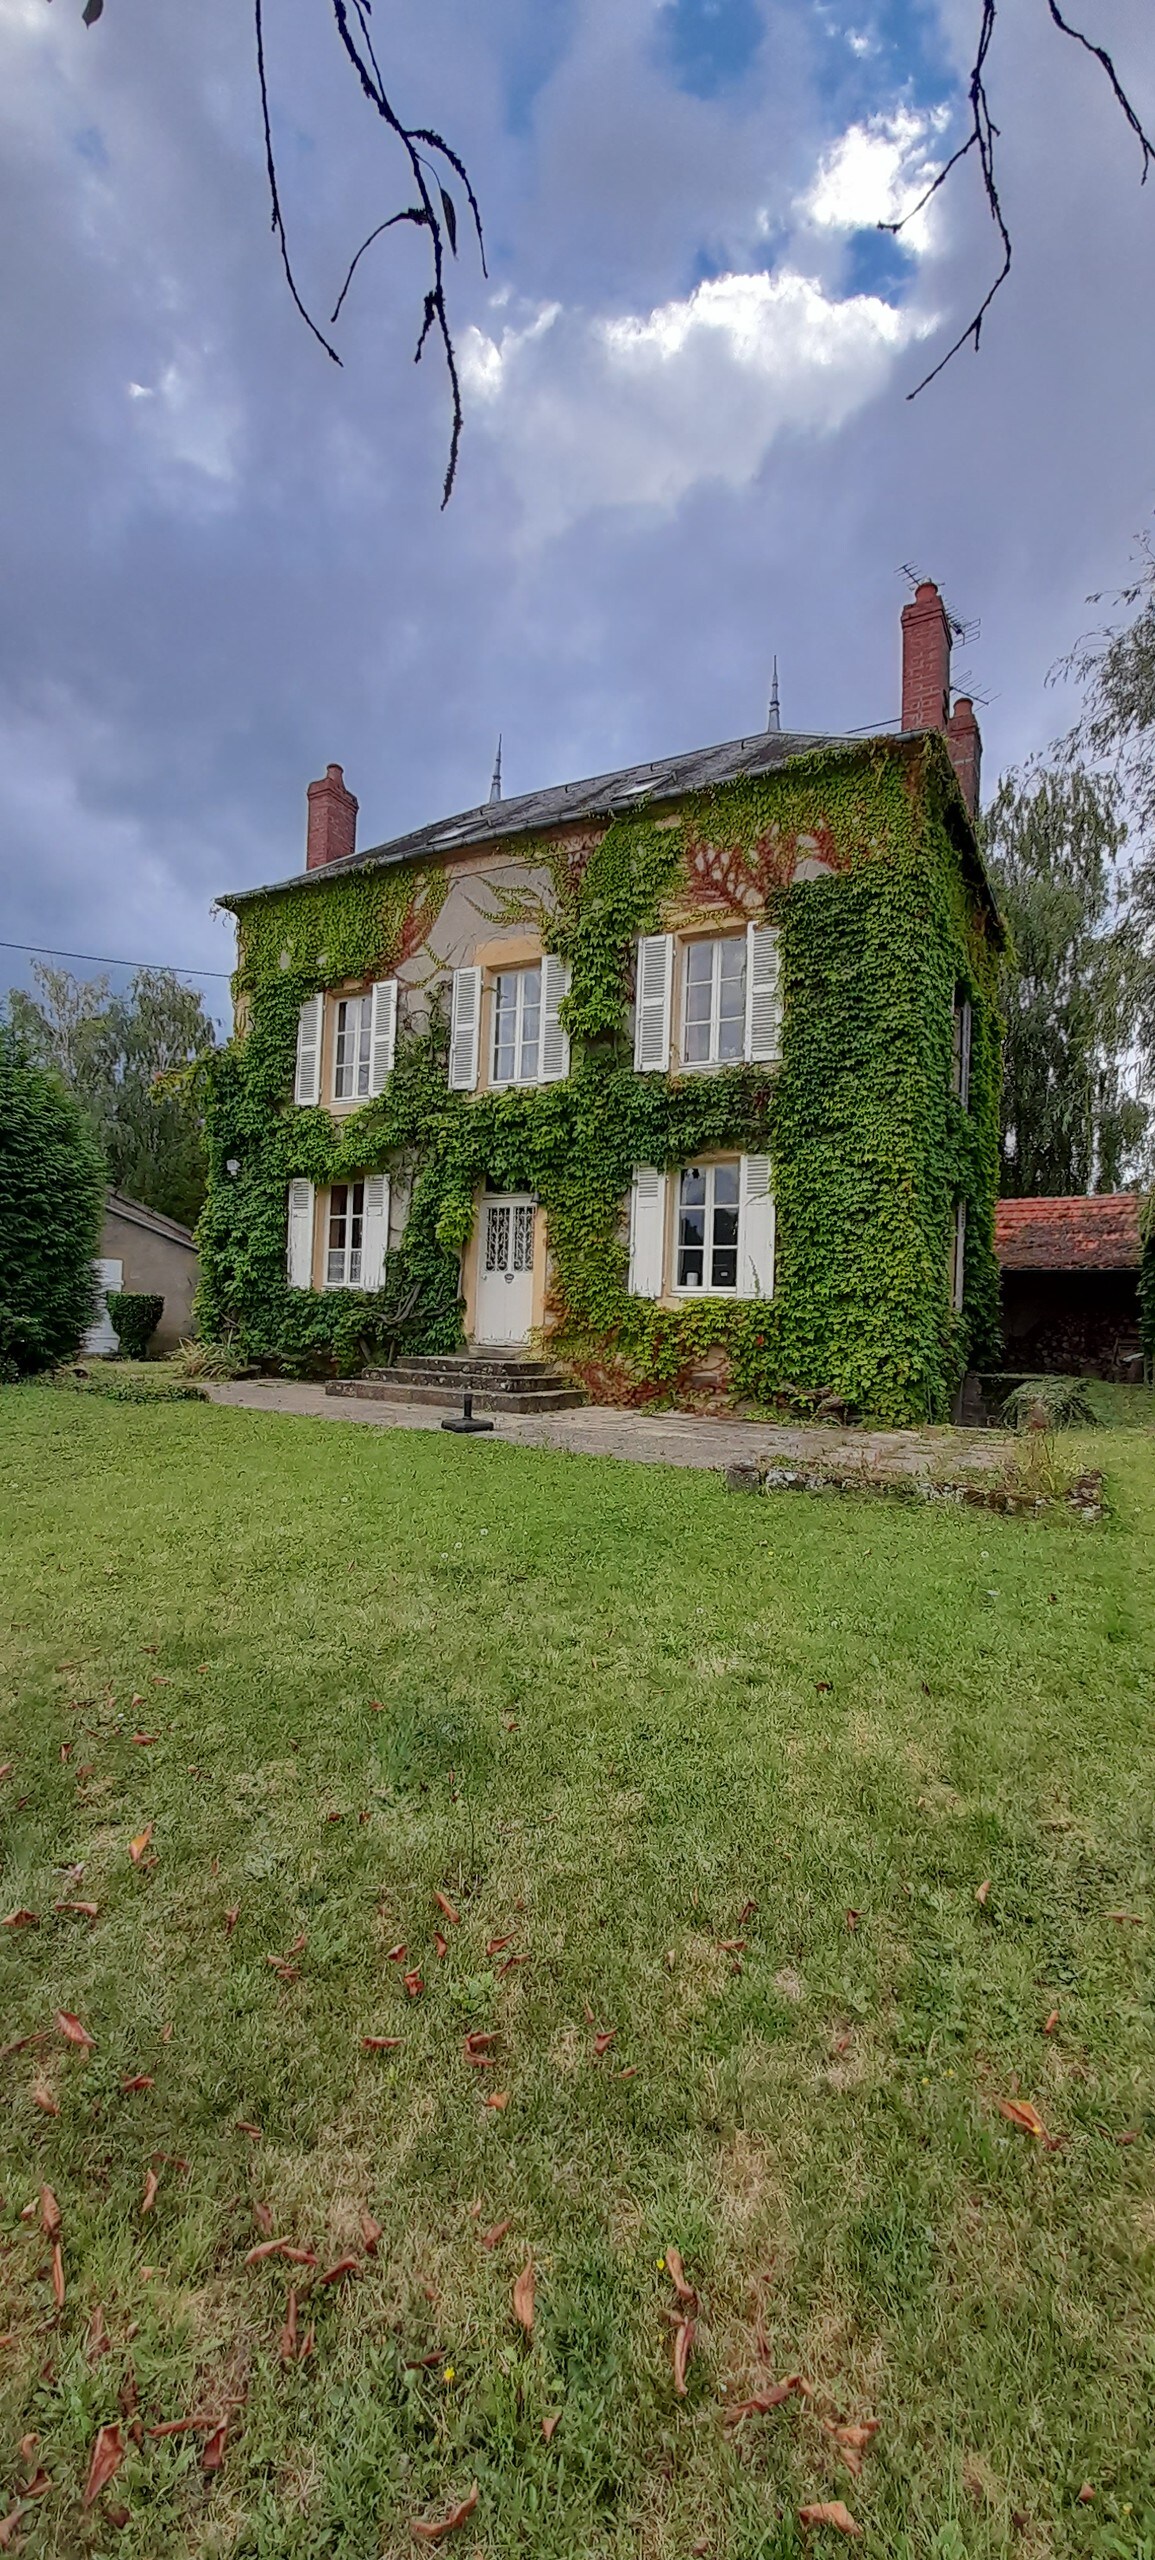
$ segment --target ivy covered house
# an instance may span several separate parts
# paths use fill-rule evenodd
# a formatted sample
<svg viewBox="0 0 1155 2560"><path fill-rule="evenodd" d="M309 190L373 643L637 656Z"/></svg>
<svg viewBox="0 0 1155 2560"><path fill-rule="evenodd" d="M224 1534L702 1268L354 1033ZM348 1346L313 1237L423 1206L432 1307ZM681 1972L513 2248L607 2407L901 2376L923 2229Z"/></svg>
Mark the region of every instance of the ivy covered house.
<svg viewBox="0 0 1155 2560"><path fill-rule="evenodd" d="M282 883L225 897L238 923L235 1036L210 1071L210 1194L201 1227L201 1331L279 1368L359 1372L448 1354L547 1351L589 1394L614 1401L711 1392L749 1402L833 1394L854 1410L898 1420L945 1416L964 1367L995 1347L999 920L974 837L980 741L969 701L950 702L951 626L936 587L924 583L904 612L901 728L866 739L787 734L775 720L758 736L469 811L391 843L356 849L357 804L336 765L310 787L306 869Z"/></svg>

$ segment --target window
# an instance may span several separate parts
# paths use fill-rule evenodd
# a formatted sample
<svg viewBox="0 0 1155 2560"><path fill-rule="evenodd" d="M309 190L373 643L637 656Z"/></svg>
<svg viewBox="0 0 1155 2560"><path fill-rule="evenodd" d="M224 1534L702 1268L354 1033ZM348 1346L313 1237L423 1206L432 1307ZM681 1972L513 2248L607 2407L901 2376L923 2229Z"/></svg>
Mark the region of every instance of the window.
<svg viewBox="0 0 1155 2560"><path fill-rule="evenodd" d="M968 1108L972 1026L972 1006L962 986L956 986L953 1006L951 1091L964 1109Z"/></svg>
<svg viewBox="0 0 1155 2560"><path fill-rule="evenodd" d="M330 1287L357 1287L361 1285L364 1230L365 1184L360 1180L347 1184L333 1186L329 1196L328 1237L326 1264L326 1285Z"/></svg>
<svg viewBox="0 0 1155 2560"><path fill-rule="evenodd" d="M954 1204L951 1241L951 1300L954 1311L960 1314L963 1308L965 1293L965 1260L967 1205L961 1197Z"/></svg>
<svg viewBox="0 0 1155 2560"><path fill-rule="evenodd" d="M370 1095L372 1038L371 1023L371 999L367 994L339 1000L336 1006L334 1049L334 1099L366 1098Z"/></svg>
<svg viewBox="0 0 1155 2560"><path fill-rule="evenodd" d="M676 1250L676 1287L679 1292L738 1290L739 1193L739 1164L736 1160L685 1169L680 1177Z"/></svg>
<svg viewBox="0 0 1155 2560"><path fill-rule="evenodd" d="M683 1058L686 1065L714 1065L741 1059L744 1055L746 1018L746 935L730 935L713 940L689 942L685 952Z"/></svg>
<svg viewBox="0 0 1155 2560"><path fill-rule="evenodd" d="M538 1080L541 1025L541 968L533 967L496 973L493 989L493 1028L491 1080L494 1085L530 1083Z"/></svg>

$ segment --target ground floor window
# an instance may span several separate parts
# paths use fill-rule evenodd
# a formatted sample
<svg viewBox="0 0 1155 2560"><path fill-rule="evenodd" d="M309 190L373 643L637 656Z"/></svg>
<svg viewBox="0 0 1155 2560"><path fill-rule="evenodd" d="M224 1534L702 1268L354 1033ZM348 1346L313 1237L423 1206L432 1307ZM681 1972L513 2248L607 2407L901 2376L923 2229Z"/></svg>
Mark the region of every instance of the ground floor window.
<svg viewBox="0 0 1155 2560"><path fill-rule="evenodd" d="M332 1287L355 1287L361 1285L364 1232L365 1181L355 1181L349 1184L335 1185L330 1191L326 1267L326 1285Z"/></svg>
<svg viewBox="0 0 1155 2560"><path fill-rule="evenodd" d="M675 1287L680 1291L737 1291L738 1279L739 1212L739 1164L736 1160L685 1168L679 1181Z"/></svg>

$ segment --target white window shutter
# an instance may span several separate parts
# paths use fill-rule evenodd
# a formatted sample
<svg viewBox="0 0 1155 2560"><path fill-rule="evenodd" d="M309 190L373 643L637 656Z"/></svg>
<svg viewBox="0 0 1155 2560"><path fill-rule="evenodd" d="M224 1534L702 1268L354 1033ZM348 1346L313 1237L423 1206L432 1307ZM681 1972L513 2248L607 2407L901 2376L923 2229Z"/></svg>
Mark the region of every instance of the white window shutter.
<svg viewBox="0 0 1155 2560"><path fill-rule="evenodd" d="M739 1297L769 1300L774 1294L775 1230L775 1208L771 1187L771 1163L767 1156L744 1156L741 1160L740 1201Z"/></svg>
<svg viewBox="0 0 1155 2560"><path fill-rule="evenodd" d="M371 994L370 1027L370 1067L369 1096L374 1099L381 1094L394 1063L398 996L398 985L395 979L374 982Z"/></svg>
<svg viewBox="0 0 1155 2560"><path fill-rule="evenodd" d="M314 1223L314 1186L306 1180L293 1180L288 1189L287 1269L289 1286L308 1289L311 1285Z"/></svg>
<svg viewBox="0 0 1155 2560"><path fill-rule="evenodd" d="M449 1085L451 1090L472 1091L476 1089L478 1078L482 975L480 967L475 966L456 970L453 980L449 1072Z"/></svg>
<svg viewBox="0 0 1155 2560"><path fill-rule="evenodd" d="M747 927L746 984L746 1025L745 1054L748 1061L773 1062L779 1058L781 1018L779 937L776 928L752 925Z"/></svg>
<svg viewBox="0 0 1155 2560"><path fill-rule="evenodd" d="M669 1070L674 940L670 935L641 936L638 944L634 1066L637 1071L665 1073Z"/></svg>
<svg viewBox="0 0 1155 2560"><path fill-rule="evenodd" d="M324 997L319 993L306 999L301 1006L298 1023L294 1099L298 1105L314 1105L319 1101L321 1052Z"/></svg>
<svg viewBox="0 0 1155 2560"><path fill-rule="evenodd" d="M542 998L540 1064L540 1082L562 1081L568 1076L570 1063L570 1038L557 1017L560 1004L569 991L569 968L554 955L545 954L542 961Z"/></svg>
<svg viewBox="0 0 1155 2560"><path fill-rule="evenodd" d="M388 1239L390 1187L388 1174L379 1174L365 1178L362 1261L362 1287L367 1290L378 1290L383 1285Z"/></svg>
<svg viewBox="0 0 1155 2560"><path fill-rule="evenodd" d="M628 1286L631 1294L653 1299L662 1296L665 1279L665 1238L668 1177L654 1166L635 1167L632 1183L630 1211L630 1253Z"/></svg>

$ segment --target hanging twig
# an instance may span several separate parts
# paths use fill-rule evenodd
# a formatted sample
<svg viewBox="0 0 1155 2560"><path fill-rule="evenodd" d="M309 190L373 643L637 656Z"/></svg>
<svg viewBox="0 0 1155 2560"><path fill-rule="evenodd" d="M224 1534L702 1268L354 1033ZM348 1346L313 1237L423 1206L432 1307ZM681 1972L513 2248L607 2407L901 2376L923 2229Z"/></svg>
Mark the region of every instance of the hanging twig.
<svg viewBox="0 0 1155 2560"><path fill-rule="evenodd" d="M916 399L969 342L978 350L985 316L1010 273L1013 254L1012 241L1002 207L996 171L996 144L1001 137L990 111L986 85L987 64L997 20L999 0L983 0L979 37L968 85L972 129L920 197L898 220L880 223L877 228L897 236L928 203L972 150L977 151L989 214L1002 247L1001 267L974 315L944 355L906 397ZM1141 183L1145 183L1149 167L1155 164L1155 149L1120 82L1110 54L1065 19L1056 0L1046 0L1054 27L1098 60L1125 119L1138 140L1142 154Z"/></svg>

